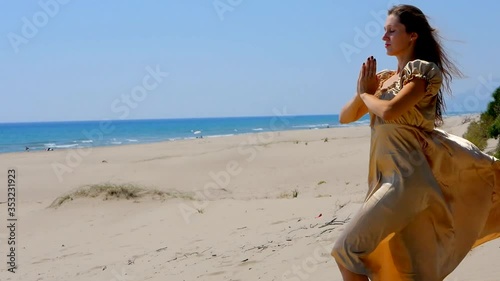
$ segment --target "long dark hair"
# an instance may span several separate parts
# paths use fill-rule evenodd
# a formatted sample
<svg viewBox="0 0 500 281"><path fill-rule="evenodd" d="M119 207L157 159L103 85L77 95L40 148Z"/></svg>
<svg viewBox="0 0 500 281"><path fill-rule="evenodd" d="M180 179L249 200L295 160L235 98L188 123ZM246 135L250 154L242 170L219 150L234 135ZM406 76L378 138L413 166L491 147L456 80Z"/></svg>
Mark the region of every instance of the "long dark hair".
<svg viewBox="0 0 500 281"><path fill-rule="evenodd" d="M442 115L446 108L443 96L443 87L446 92L451 93L450 84L454 76L459 77L463 77L462 73L450 59L441 44L440 36L437 33L436 29L430 26L426 16L419 8L411 5L397 5L388 10L388 15L392 15L397 16L401 24L405 26L407 34L414 32L418 34L414 49L414 55L415 59L419 59L435 63L440 69L443 75L443 86L439 91L437 95L435 121L435 126L440 126L443 122Z"/></svg>

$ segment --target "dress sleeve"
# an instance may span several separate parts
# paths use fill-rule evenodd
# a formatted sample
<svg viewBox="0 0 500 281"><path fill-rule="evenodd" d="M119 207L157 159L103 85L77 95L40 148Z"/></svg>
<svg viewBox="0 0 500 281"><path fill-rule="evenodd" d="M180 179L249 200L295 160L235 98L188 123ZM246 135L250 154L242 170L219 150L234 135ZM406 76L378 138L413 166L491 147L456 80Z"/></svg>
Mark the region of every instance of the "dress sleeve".
<svg viewBox="0 0 500 281"><path fill-rule="evenodd" d="M409 62L408 62L406 66L404 67L401 79L402 80L401 87L405 85L415 78L423 79L427 82L426 91L428 94L435 95L438 93L440 88L442 84L442 73L438 66L435 63L422 60L414 60Z"/></svg>

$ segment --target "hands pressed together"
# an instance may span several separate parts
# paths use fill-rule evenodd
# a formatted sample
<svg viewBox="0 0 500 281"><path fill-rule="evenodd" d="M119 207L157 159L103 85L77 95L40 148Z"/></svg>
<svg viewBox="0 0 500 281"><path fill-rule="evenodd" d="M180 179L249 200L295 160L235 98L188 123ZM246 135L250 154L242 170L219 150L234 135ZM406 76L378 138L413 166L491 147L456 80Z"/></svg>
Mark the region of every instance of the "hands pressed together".
<svg viewBox="0 0 500 281"><path fill-rule="evenodd" d="M357 90L358 95L365 93L372 95L375 93L378 88L379 84L379 80L376 74L376 60L371 55L363 65L362 65L358 79Z"/></svg>

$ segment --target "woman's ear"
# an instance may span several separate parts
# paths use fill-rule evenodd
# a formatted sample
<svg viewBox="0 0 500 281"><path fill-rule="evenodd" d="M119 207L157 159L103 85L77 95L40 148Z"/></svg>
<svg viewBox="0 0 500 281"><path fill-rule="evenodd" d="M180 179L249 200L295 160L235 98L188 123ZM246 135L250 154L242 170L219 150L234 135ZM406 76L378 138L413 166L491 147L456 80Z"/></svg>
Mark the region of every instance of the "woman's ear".
<svg viewBox="0 0 500 281"><path fill-rule="evenodd" d="M418 33L414 32L413 31L410 35L411 42L412 41L416 41L418 37Z"/></svg>

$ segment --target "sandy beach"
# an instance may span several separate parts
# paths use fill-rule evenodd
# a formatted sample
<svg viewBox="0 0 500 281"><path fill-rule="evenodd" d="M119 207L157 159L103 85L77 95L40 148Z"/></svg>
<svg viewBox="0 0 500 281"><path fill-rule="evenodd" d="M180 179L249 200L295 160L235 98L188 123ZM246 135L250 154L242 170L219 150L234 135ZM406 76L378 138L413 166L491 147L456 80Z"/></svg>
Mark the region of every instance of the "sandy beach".
<svg viewBox="0 0 500 281"><path fill-rule="evenodd" d="M0 228L0 247L2 256L0 280L46 281L67 280L117 281L128 280L208 281L231 280L235 281L274 280L342 280L330 252L331 246L349 218L357 211L366 194L370 128L366 126L265 133L110 147L102 147L83 150L63 150L1 154L0 159L2 191L0 195L0 218L4 226ZM500 239L475 248L446 281L500 281L498 262ZM7 197L7 170L15 168L16 178L16 273L8 272L9 232ZM79 198L74 192L88 185L132 185L144 189L135 198L123 199L96 197ZM447 118L443 130L461 137L468 125L462 116ZM58 198L67 200L57 205Z"/></svg>

